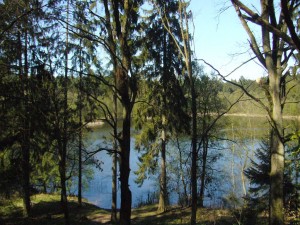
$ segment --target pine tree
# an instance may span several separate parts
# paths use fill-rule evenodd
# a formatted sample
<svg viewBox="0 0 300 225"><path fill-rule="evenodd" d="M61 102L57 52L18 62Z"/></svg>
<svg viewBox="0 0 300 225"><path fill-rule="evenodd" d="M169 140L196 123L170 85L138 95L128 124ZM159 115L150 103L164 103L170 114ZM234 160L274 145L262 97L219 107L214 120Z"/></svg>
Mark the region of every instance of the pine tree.
<svg viewBox="0 0 300 225"><path fill-rule="evenodd" d="M175 131L183 130L183 126L187 130L189 118L184 111L186 108L186 101L178 77L182 72L182 60L178 55L178 50L171 35L166 31L163 25L160 21L159 14L155 7L148 13L150 14L143 24L145 35L143 55L147 56L146 65L155 65L145 67L146 78L150 84L143 92L146 97L147 103L142 105L139 110L138 122L141 126L142 131L139 138L140 142L136 144L145 151L141 158L140 170L136 173L141 173L139 177L142 178L146 168L143 167L151 166L156 160L155 158L160 156L161 169L160 176L160 190L158 211L162 212L166 211L168 199L167 194L166 159L167 145L171 131ZM169 22L175 30L179 30L179 25L178 20L172 19L172 15L176 13L178 7L176 2L157 2L158 7L164 7L165 13L169 18ZM155 135L146 136L148 131ZM147 118L151 118L150 122ZM160 144L160 148L156 147ZM140 178L139 182L143 182Z"/></svg>
<svg viewBox="0 0 300 225"><path fill-rule="evenodd" d="M260 212L269 208L270 188L270 163L271 165L270 158L271 154L269 145L267 141L264 141L259 149L255 153L255 157L251 161L252 166L250 167L244 172L246 176L250 181L249 195L247 198L249 208L256 210ZM284 177L284 197L285 201L284 204L286 208L288 203L288 202L295 193L296 192L296 188L292 181L291 174L289 171L290 165L286 162Z"/></svg>

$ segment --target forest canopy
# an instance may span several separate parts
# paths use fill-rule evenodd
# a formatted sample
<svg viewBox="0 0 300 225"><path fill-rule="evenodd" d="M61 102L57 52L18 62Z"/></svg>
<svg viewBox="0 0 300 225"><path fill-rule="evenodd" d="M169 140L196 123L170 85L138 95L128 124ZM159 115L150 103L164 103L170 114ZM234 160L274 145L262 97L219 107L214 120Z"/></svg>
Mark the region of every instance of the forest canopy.
<svg viewBox="0 0 300 225"><path fill-rule="evenodd" d="M193 15L188 1L178 0L166 1L126 0L77 1L73 0L2 0L0 4L0 159L0 199L8 199L18 196L23 198L23 217L29 219L32 215L32 195L36 193L59 193L61 197L61 207L66 225L71 224L68 197L75 187L79 206L82 206L83 190L92 178L95 167L101 168L103 162L97 158L97 153L106 152L112 158L112 194L111 221L124 225L130 225L133 194L128 181L132 174L130 162L132 149L137 149L139 156L136 182L142 185L147 176L156 176L158 185L158 212L163 213L168 210L170 191L178 194L178 205L191 207L190 224L195 225L197 221L197 208L205 206L208 190L214 179L214 165L222 156L215 150L223 140L238 142L237 132L228 137L222 133L230 124L224 117L232 115L236 122L245 123L240 117L267 118L265 138L248 163L249 152L239 155L235 152L241 163L241 180L248 179L251 186L248 193L245 186L242 200L236 200L233 192L227 195L226 204L233 208L257 210L257 215L262 211L269 211L270 224L284 224L286 212L299 214L299 147L300 139L299 126L300 96L299 79L299 2L261 0L261 8L257 9L238 0L231 0L230 3L248 36L247 42L254 57L267 72L258 79L246 79L241 75L239 79L230 79L210 62L196 58L191 46L194 42L193 29ZM91 130L91 123L100 121L111 128L109 134L102 138L107 144L93 150L86 147L84 139ZM258 33L252 32L251 26L256 26L262 31ZM117 197L120 191L120 205L118 210ZM286 118L293 120L292 124L284 122ZM233 144L229 149L234 153Z"/></svg>

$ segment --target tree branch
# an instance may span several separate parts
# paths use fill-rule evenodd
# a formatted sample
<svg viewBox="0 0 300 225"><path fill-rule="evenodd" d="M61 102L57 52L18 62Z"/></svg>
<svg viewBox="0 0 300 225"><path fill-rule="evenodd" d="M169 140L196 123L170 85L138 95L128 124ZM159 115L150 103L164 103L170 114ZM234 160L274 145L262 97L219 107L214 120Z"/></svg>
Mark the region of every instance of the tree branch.
<svg viewBox="0 0 300 225"><path fill-rule="evenodd" d="M270 111L268 107L258 98L253 95L243 86L235 82L231 81L226 78L228 76L233 72L239 68L243 65L250 61L251 60L248 60L238 67L233 70L232 72L227 75L222 75L218 69L217 69L209 63L202 59L197 59L200 61L201 61L207 65L211 68L216 72L217 72L217 75L223 79L221 80L223 80L241 89L244 93L262 106L262 108L266 110L269 115L270 113ZM253 60L253 59L254 58L250 59Z"/></svg>
<svg viewBox="0 0 300 225"><path fill-rule="evenodd" d="M241 2L238 0L231 0L232 4L245 12L249 17L246 17L244 18L258 25L260 25L270 32L282 38L283 40L294 48L297 48L292 38L285 33L280 30L276 27L272 26L269 22L263 19L259 14L255 13L249 8Z"/></svg>
<svg viewBox="0 0 300 225"><path fill-rule="evenodd" d="M292 39L294 44L298 50L299 53L300 51L300 40L298 35L297 35L295 27L291 18L293 12L291 12L288 8L288 4L287 0L281 0L281 4L282 12L283 15L288 28ZM290 7L290 9L292 8L293 4L294 1L293 1Z"/></svg>

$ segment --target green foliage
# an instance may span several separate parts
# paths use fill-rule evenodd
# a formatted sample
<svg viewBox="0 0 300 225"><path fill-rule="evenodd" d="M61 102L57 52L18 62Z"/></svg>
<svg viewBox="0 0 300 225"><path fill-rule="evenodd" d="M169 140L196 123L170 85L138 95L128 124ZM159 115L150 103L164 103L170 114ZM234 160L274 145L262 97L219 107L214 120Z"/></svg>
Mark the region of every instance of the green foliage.
<svg viewBox="0 0 300 225"><path fill-rule="evenodd" d="M261 148L257 149L255 153L255 159L251 160L252 166L246 170L245 169L245 174L250 181L251 185L249 189L250 196L245 199L248 201L248 207L256 210L260 212L268 208L269 204L269 193L270 179L269 175L270 169L270 151L269 146L267 142L263 142ZM284 189L285 203L285 207L290 207L290 204L294 204L293 201L299 201L293 197L297 192L297 188L295 185L295 180L293 180L291 170L297 169L292 167L288 160L289 156L287 154L285 163L286 165L284 175Z"/></svg>
<svg viewBox="0 0 300 225"><path fill-rule="evenodd" d="M176 132L186 132L189 128L189 117L186 110L187 104L182 85L179 79L179 75L183 74L183 61L178 51L179 51L172 37L165 29L160 20L159 13L157 12L158 8L155 6L150 12L148 16L143 22L143 26L145 35L142 46L142 56L145 56L146 65L144 69L145 73L145 81L142 82L143 87L140 92L143 98L143 103L139 104L136 114L135 123L139 133L136 137L136 146L141 153L139 169L136 173L138 176L137 182L142 183L147 176L146 173L153 174L156 168L159 154L169 141L171 135ZM174 29L179 29L179 22L172 15L177 12L178 6L175 2L163 2L159 1L156 3L164 8L164 12L169 19L170 23ZM175 35L180 37L180 32Z"/></svg>
<svg viewBox="0 0 300 225"><path fill-rule="evenodd" d="M101 12L103 1L70 1L69 37L69 60L67 69L69 76L67 80L68 90L67 108L65 108L64 81L66 42L65 38L66 16L65 1L53 0L44 5L43 1L4 0L0 4L1 19L0 24L0 181L0 195L8 198L21 191L22 169L22 149L28 148L30 152L30 164L27 170L30 174L31 186L33 190L56 192L59 187L59 171L60 151L66 127L68 143L67 162L67 173L70 178L68 182L70 186L75 186L78 166L77 144L78 132L83 129L78 120L78 110L83 109L83 124L98 119L104 119L116 126L113 115L114 102L112 97L116 92L113 67L114 61L121 65L123 51L127 50L130 67L126 79L130 106L136 105L134 111L134 119L137 130L136 147L140 152L138 177L137 182L140 184L151 175L157 173L159 157L163 139L167 144L170 160L168 172L171 189L182 195L182 190L179 186L184 182L188 185L190 169L188 146L175 148L177 136L188 133L190 129L190 97L184 62L173 39L163 26L160 16L168 20L179 44L183 45L178 17L178 1L156 1L158 7L145 11L145 17L140 17L139 6L143 1L131 1L128 35L125 39L128 49L122 48L116 33L111 34L116 42L116 50L112 53L108 43L109 39L108 22L112 22L112 27L118 25L111 18L106 22ZM199 144L205 135L211 139L221 127L221 123L207 131L212 121L228 106L228 102L234 102L241 95L241 90L229 83L224 83L215 77L205 75L202 68L193 65L197 99ZM267 206L269 158L263 146L257 153L257 161L253 161L253 167L246 172L253 183L251 190L253 194L251 201L262 201L259 205ZM287 98L283 114L299 116L300 104L299 74L295 65L292 76L287 76L286 85ZM289 150L287 159L288 169L287 174L294 179L287 179L286 184L290 189L285 189L290 197L292 190L292 183L298 178L300 149L297 143ZM264 84L268 82L267 78L262 78L262 85L242 77L236 82L242 85L252 94L266 104ZM240 102L228 113L265 114L255 101L243 96ZM118 117L122 119L125 103L119 94L118 105ZM299 132L296 131L286 139L299 140ZM87 179L93 175L86 164L84 171ZM121 6L119 12L122 17L119 21L124 22L125 12ZM159 15L157 8L164 8L163 15ZM65 128L63 118L68 118ZM200 154L205 151L198 146ZM187 145L187 141L182 139L183 145ZM137 100L134 96L139 90ZM202 157L199 162L204 163ZM241 124L245 121L238 120Z"/></svg>

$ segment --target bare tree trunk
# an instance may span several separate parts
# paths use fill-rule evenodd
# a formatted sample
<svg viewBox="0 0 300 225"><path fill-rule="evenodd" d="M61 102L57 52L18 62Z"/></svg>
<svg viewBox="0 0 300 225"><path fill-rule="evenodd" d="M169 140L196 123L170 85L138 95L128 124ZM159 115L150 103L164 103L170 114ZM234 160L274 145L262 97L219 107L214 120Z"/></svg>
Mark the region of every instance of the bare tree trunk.
<svg viewBox="0 0 300 225"><path fill-rule="evenodd" d="M123 225L130 225L131 221L131 213L132 197L128 182L129 182L130 168L130 163L129 165L130 159L130 124L131 126L130 110L127 108L124 120L123 121L123 127L121 144L120 171L121 194L121 198L120 219L120 224Z"/></svg>
<svg viewBox="0 0 300 225"><path fill-rule="evenodd" d="M192 107L192 157L191 174L191 178L192 198L192 204L191 221L191 225L195 225L196 223L197 202L197 161L198 157L197 150L197 120L196 101L196 97L193 79L191 75L191 67L190 70L190 83L191 87Z"/></svg>
<svg viewBox="0 0 300 225"><path fill-rule="evenodd" d="M68 202L67 198L66 179L66 171L67 149L67 125L68 117L67 113L68 109L68 61L69 47L68 38L69 32L68 28L69 10L69 0L67 2L67 17L66 38L65 60L65 67L64 88L64 99L63 120L63 127L62 138L62 142L59 148L60 148L60 153L59 168L61 183L61 201L63 212L64 212L65 224L68 225L70 224L69 217Z"/></svg>
<svg viewBox="0 0 300 225"><path fill-rule="evenodd" d="M117 152L114 152L112 158L113 156L112 169L112 198L111 215L111 221L114 223L118 222L117 221ZM115 148L114 147L115 151L117 151L117 147L116 140L114 144Z"/></svg>
<svg viewBox="0 0 300 225"><path fill-rule="evenodd" d="M271 136L271 141L270 145L271 149L271 160L270 183L270 224L275 225L284 225L284 197L283 193L284 173L284 145L282 140L283 134L282 115L282 111L279 94L280 90L280 77L276 79L277 76L270 76L270 90L273 101L272 118L273 122L273 126Z"/></svg>
<svg viewBox="0 0 300 225"><path fill-rule="evenodd" d="M158 212L165 212L167 209L167 189L166 170L166 140L165 121L165 117L163 114L163 127L161 139L162 139L161 146L161 165L160 184L160 191L158 208Z"/></svg>
<svg viewBox="0 0 300 225"><path fill-rule="evenodd" d="M79 140L78 157L78 202L80 208L82 205L82 132L80 129ZM82 119L80 114L80 124L82 124Z"/></svg>
<svg viewBox="0 0 300 225"><path fill-rule="evenodd" d="M29 135L27 130L25 130L23 135L22 146L21 145L22 151L22 174L23 180L22 184L23 194L23 203L25 207L24 208L24 215L27 217L29 217L31 213L31 209L30 190L30 152L29 139L28 137ZM24 121L25 125L25 129L28 129L29 125L29 123L28 121Z"/></svg>
<svg viewBox="0 0 300 225"><path fill-rule="evenodd" d="M183 186L184 196L185 207L186 206L190 205L189 204L189 199L187 191L187 186L184 176L183 165L182 154L179 141L177 137L177 139L176 142L178 147L179 153L179 164L181 181Z"/></svg>
<svg viewBox="0 0 300 225"><path fill-rule="evenodd" d="M191 53L190 44L190 38L188 22L189 22L189 18L187 10L188 2L180 0L178 8L180 28L181 37L183 41L183 49L182 49L173 32L172 29L162 16L162 21L165 28L173 39L180 53L184 59L190 86L191 108L192 119L191 138L191 146L192 144L191 156L192 160L191 165L191 182L192 202L191 204L192 208L190 224L195 225L196 224L197 202L197 161L198 157L197 148L197 108L195 86L192 71Z"/></svg>
<svg viewBox="0 0 300 225"><path fill-rule="evenodd" d="M204 138L203 136L203 145L202 162L202 172L201 177L200 192L199 205L200 207L204 207L204 195L205 187L206 169L207 158L208 150L208 138L206 134Z"/></svg>
<svg viewBox="0 0 300 225"><path fill-rule="evenodd" d="M23 49L21 37L21 31L18 32L19 52L19 76L22 83L22 92L23 98L22 104L23 114L24 112L22 123L23 127L22 134L21 146L22 154L22 190L24 210L24 215L29 218L31 211L30 188L30 119L28 101L28 69L27 46L27 30L25 30L24 59L24 71L23 73L22 56L22 49Z"/></svg>
<svg viewBox="0 0 300 225"><path fill-rule="evenodd" d="M79 126L80 128L79 133L79 137L78 156L78 202L80 208L82 205L82 72L83 68L82 56L81 49L80 51L80 61L79 88ZM80 39L80 48L82 47L81 44L82 41Z"/></svg>
<svg viewBox="0 0 300 225"><path fill-rule="evenodd" d="M275 225L284 225L284 200L283 189L284 181L283 177L284 171L284 155L283 132L282 110L281 99L281 80L282 74L281 61L282 51L279 44L273 41L273 48L277 46L278 49L272 49L270 45L270 35L266 28L262 26L262 35L263 47L265 54L265 62L269 78L270 114L271 123L272 127L270 144L271 158L270 185L270 224ZM262 14L262 19L268 20L271 12L270 11L271 6L269 0L261 0Z"/></svg>
<svg viewBox="0 0 300 225"><path fill-rule="evenodd" d="M277 12L275 11L274 2L269 0L260 0L261 6L261 14L259 15L246 6L239 0L231 0L241 21L241 22L251 41L251 47L261 64L268 70L268 83L264 87L269 104L268 108L258 99L246 92L248 96L253 98L265 108L269 115L270 123L272 127L270 145L271 162L270 181L270 225L284 225L284 201L283 188L284 182L283 178L284 170L284 145L283 140L284 138L282 116L282 110L284 103L285 93L281 93L281 87L285 85L283 72L287 65L289 57L284 48L284 40L290 39L287 35L287 24L288 20L285 21L283 16L286 4L286 2L282 1L283 11L278 13L280 17L276 18ZM261 28L261 34L262 48L258 45L257 40L247 23L249 21L258 24ZM278 32L274 32L274 28L280 31ZM271 37L270 32L273 32Z"/></svg>
<svg viewBox="0 0 300 225"><path fill-rule="evenodd" d="M64 213L65 224L68 225L70 224L69 219L68 201L67 198L66 179L66 157L64 156L65 152L65 143L61 143L59 148L61 148L61 158L59 164L60 181L61 187L61 201L62 209Z"/></svg>
<svg viewBox="0 0 300 225"><path fill-rule="evenodd" d="M118 133L118 115L117 98L118 100L117 91L117 83L119 82L117 76L117 68L118 64L116 56L117 55L116 50L116 40L115 35L117 34L113 34L113 29L110 22L111 18L111 16L110 9L108 4L108 0L103 0L105 12L106 26L108 31L108 35L109 53L111 57L113 63L114 83L115 86L113 96L114 94L113 100L114 98L114 119L115 121L113 129L114 131L114 151L112 158L113 163L112 166L112 194L111 217L111 221L114 223L118 222L117 221L117 163L118 155L117 157L118 147L117 139Z"/></svg>
<svg viewBox="0 0 300 225"><path fill-rule="evenodd" d="M117 129L118 119L117 97L117 94L115 90L114 97L114 117L115 121L114 134L114 151L115 151L112 156L113 161L112 164L112 197L111 216L111 221L114 223L118 222L117 221L117 154L118 150L117 137L118 133ZM116 86L116 76L114 76L114 82Z"/></svg>

